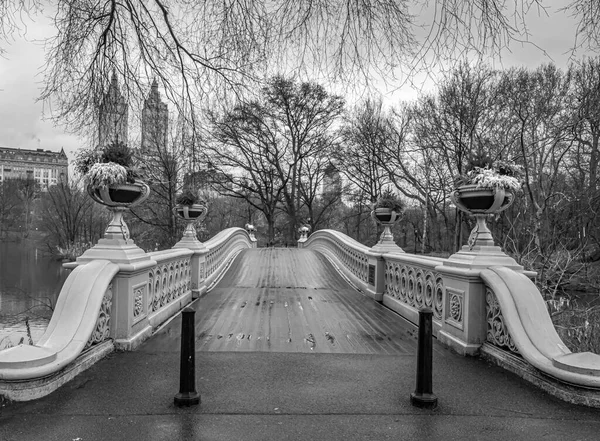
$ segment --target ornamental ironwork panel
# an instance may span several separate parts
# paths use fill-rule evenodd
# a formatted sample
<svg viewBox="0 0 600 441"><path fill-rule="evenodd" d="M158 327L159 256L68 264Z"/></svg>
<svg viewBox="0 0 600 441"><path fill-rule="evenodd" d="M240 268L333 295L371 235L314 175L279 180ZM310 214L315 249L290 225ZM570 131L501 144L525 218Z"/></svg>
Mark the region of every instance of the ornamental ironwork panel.
<svg viewBox="0 0 600 441"><path fill-rule="evenodd" d="M191 257L186 257L169 262L162 263L150 270L148 276L148 312L154 312L166 306L188 292L191 288Z"/></svg>
<svg viewBox="0 0 600 441"><path fill-rule="evenodd" d="M464 290L460 290L450 287L446 288L446 289L446 297L447 301L446 308L446 313L445 322L463 331L464 294Z"/></svg>
<svg viewBox="0 0 600 441"><path fill-rule="evenodd" d="M438 273L429 269L397 261L386 260L385 279L385 294L407 305L417 309L424 307L430 307L433 311L434 319L441 321L444 304L445 288L443 282L442 276Z"/></svg>
<svg viewBox="0 0 600 441"><path fill-rule="evenodd" d="M112 282L108 286L103 298L99 313L94 330L91 335L86 344L85 349L102 342L110 337L110 326L112 302L113 293L112 290Z"/></svg>
<svg viewBox="0 0 600 441"><path fill-rule="evenodd" d="M487 341L500 348L507 349L516 354L520 354L506 326L499 303L495 294L492 289L486 286L486 305L487 327Z"/></svg>

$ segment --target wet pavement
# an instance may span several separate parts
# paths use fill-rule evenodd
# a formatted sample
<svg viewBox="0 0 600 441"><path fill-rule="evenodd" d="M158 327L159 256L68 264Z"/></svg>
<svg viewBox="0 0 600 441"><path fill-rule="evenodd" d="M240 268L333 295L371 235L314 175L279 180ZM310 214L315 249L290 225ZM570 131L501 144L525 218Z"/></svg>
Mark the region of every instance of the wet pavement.
<svg viewBox="0 0 600 441"><path fill-rule="evenodd" d="M402 350L369 352L376 344L359 346L366 349L360 353L318 352L303 342L297 352L234 350L197 350L196 355L196 385L201 397L201 405L187 408L174 407L173 398L179 389L179 337L181 322L179 315L135 352L112 354L47 397L32 402L5 404L0 408L0 441L41 440L82 441L111 440L399 440L600 440L600 410L571 405L550 396L514 375L479 359L459 356L434 343L433 390L439 400L438 409L431 411L411 407L409 396L415 386L416 361L411 327L394 314L396 322L402 323L395 338L402 338ZM203 347L202 321L211 314L207 307L211 294L193 304L197 311L197 349ZM232 278L214 288L231 290ZM233 264L229 276L237 277L242 270ZM240 298L230 304L234 311L240 309ZM379 306L381 318L391 312ZM303 335L305 328L297 327L297 335ZM332 345L325 337L320 342L324 345ZM251 278L240 278L252 286ZM234 320L224 320L230 326ZM260 332L258 325L253 332Z"/></svg>

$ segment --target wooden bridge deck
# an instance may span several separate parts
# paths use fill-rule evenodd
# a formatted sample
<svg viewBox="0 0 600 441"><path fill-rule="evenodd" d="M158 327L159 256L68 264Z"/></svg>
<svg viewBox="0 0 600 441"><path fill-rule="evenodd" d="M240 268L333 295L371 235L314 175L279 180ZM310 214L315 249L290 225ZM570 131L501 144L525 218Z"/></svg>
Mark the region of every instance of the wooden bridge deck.
<svg viewBox="0 0 600 441"><path fill-rule="evenodd" d="M413 354L416 350L416 341L412 336L413 330L396 314L356 290L344 280L323 255L314 251L301 249L265 248L245 250L239 255L219 283L205 296L196 303L196 351L250 351L391 354ZM160 344L161 335L153 337L154 344Z"/></svg>

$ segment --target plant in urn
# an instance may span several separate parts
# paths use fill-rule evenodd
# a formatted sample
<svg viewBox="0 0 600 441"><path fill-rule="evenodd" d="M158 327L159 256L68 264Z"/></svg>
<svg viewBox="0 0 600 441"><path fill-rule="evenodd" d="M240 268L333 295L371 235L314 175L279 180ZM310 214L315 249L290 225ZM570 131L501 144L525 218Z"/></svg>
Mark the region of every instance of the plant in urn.
<svg viewBox="0 0 600 441"><path fill-rule="evenodd" d="M470 157L467 173L458 177L455 181L456 187L450 197L458 209L476 217L476 225L472 230L468 240L468 245L464 246L462 250L451 257L451 260L462 259L472 251L489 256L486 262L518 268L522 268L511 258L502 252L499 247L495 246L491 232L487 226L486 219L489 215L500 213L510 207L514 201L516 195L521 189L521 183L519 179L520 167L509 160L502 160L492 161L488 155L481 152Z"/></svg>
<svg viewBox="0 0 600 441"><path fill-rule="evenodd" d="M378 199L373 206L373 210L371 215L375 222L383 226L384 228L379 241L372 249L379 251L387 251L404 252L401 248L396 245L390 228L400 219L404 207L403 203L388 187Z"/></svg>
<svg viewBox="0 0 600 441"><path fill-rule="evenodd" d="M112 218L102 238L95 247L88 250L76 260L80 263L94 259L106 259L121 262L143 259L143 250L137 247L130 238L129 230L123 218L124 211L141 203L149 196L150 192L148 185L138 179L139 176L133 164L133 152L127 145L117 140L105 146L92 149L83 149L78 152L75 162L75 171L84 178L87 192L94 201L107 207L112 213Z"/></svg>
<svg viewBox="0 0 600 441"><path fill-rule="evenodd" d="M186 189L176 197L176 205L172 211L182 219L186 221L186 227L184 231L182 239L177 243L175 247L183 247L191 249L200 249L204 248L203 244L197 239L197 233L195 227L196 223L203 220L207 214L207 204L198 197L197 193L189 189Z"/></svg>

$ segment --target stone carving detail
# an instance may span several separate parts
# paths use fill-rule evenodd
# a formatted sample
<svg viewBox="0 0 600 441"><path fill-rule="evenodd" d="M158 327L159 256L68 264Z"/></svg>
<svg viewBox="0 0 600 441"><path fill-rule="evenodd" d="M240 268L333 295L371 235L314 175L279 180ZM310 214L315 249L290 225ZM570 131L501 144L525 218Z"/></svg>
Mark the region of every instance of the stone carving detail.
<svg viewBox="0 0 600 441"><path fill-rule="evenodd" d="M108 287L104 295L94 330L91 335L86 344L85 349L102 342L110 337L110 325L112 301L113 294L112 291L112 282Z"/></svg>
<svg viewBox="0 0 600 441"><path fill-rule="evenodd" d="M133 315L134 318L138 318L143 312L143 287L139 287L134 290L134 294Z"/></svg>
<svg viewBox="0 0 600 441"><path fill-rule="evenodd" d="M199 266L199 278L201 281L205 280L205 262L201 262Z"/></svg>
<svg viewBox="0 0 600 441"><path fill-rule="evenodd" d="M190 258L188 257L162 263L153 268L149 273L148 290L148 309L150 313L159 310L191 290L191 277Z"/></svg>
<svg viewBox="0 0 600 441"><path fill-rule="evenodd" d="M459 329L463 329L464 301L465 291L449 287L446 289L446 301L447 299L445 318L445 322Z"/></svg>
<svg viewBox="0 0 600 441"><path fill-rule="evenodd" d="M368 282L368 258L364 253L338 241L333 241L335 254L338 260L355 276L360 280L364 282Z"/></svg>
<svg viewBox="0 0 600 441"><path fill-rule="evenodd" d="M487 341L501 348L507 349L513 353L520 354L515 344L506 327L500 306L494 292L488 287L486 287L486 303L487 325Z"/></svg>
<svg viewBox="0 0 600 441"><path fill-rule="evenodd" d="M450 308L449 315L454 321L458 322L462 322L462 297L455 293L450 296Z"/></svg>
<svg viewBox="0 0 600 441"><path fill-rule="evenodd" d="M398 261L386 260L385 279L385 290L384 294L396 299L414 308L429 307L433 310L434 318L441 321L443 308L445 291L442 278L439 273L420 267L408 265Z"/></svg>

